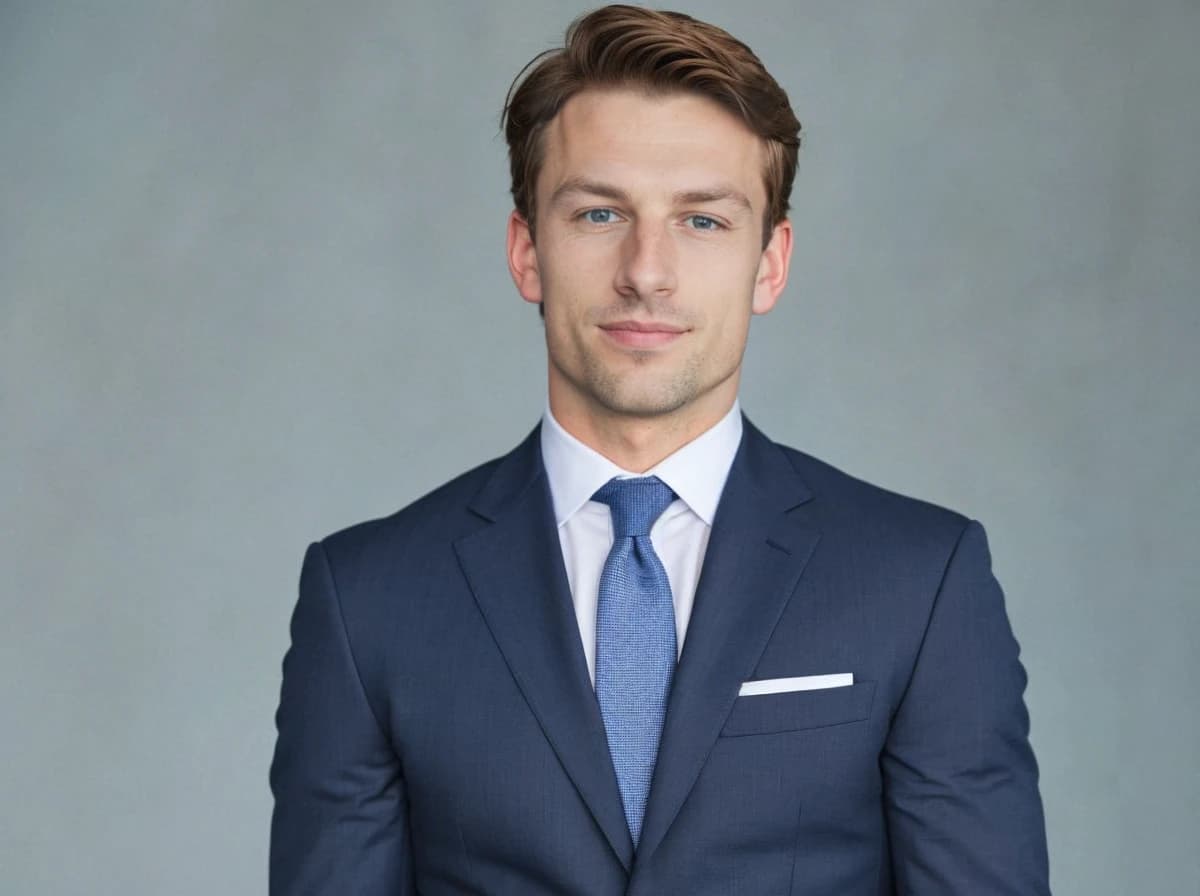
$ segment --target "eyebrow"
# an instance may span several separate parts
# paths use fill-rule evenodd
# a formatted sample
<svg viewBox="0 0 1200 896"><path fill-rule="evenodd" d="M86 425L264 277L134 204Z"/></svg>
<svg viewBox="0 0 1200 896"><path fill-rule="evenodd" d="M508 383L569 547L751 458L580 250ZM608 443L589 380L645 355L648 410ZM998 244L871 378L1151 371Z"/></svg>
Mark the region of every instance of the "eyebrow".
<svg viewBox="0 0 1200 896"><path fill-rule="evenodd" d="M674 203L683 205L707 203L722 201L731 201L744 208L748 212L753 210L749 199L741 192L731 188L721 187L716 189L684 191L678 192L673 196Z"/></svg>
<svg viewBox="0 0 1200 896"><path fill-rule="evenodd" d="M555 189L550 198L551 204L558 204L567 196L574 193L581 193L626 202L629 198L628 194L623 190L614 186L580 177L571 177L566 180Z"/></svg>
<svg viewBox="0 0 1200 896"><path fill-rule="evenodd" d="M609 184L580 177L570 177L555 189L550 198L551 204L558 204L571 194L580 193L611 199L620 202L629 202L629 194L618 187ZM748 211L753 212L752 205L744 193L730 187L720 186L708 189L677 191L672 197L673 204L678 205L731 201Z"/></svg>

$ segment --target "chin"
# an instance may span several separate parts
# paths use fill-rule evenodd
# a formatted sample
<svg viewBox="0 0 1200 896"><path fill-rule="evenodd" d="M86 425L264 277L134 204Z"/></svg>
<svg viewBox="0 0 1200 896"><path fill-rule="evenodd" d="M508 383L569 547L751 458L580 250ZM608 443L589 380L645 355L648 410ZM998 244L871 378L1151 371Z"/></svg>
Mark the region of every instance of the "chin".
<svg viewBox="0 0 1200 896"><path fill-rule="evenodd" d="M698 391L688 387L681 388L679 384L669 384L657 389L642 388L635 390L602 388L590 390L593 398L610 412L626 416L651 418L671 414L693 402L698 396Z"/></svg>

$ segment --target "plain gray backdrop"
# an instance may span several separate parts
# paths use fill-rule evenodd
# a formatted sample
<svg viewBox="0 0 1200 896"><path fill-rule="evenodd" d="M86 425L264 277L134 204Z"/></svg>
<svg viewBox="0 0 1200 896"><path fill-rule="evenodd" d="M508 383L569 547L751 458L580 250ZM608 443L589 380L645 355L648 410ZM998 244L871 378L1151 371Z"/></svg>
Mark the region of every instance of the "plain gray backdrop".
<svg viewBox="0 0 1200 896"><path fill-rule="evenodd" d="M508 177L497 115L511 77L585 6L562 2L40 2L0 4L0 500L3 621L0 631L0 888L6 894L251 894L265 892L273 715L301 557L307 542L360 519L389 513L457 473L511 447L532 427L545 401L541 323L510 285L502 253ZM745 411L770 434L871 481L954 507L985 522L1031 682L1027 692L1048 820L1053 882L1059 896L1200 893L1200 603L1200 351L1200 53L1200 4L1193 2L692 2L683 9L726 27L753 46L789 93L807 135L792 203L797 243L791 281L778 310L754 324L742 395Z"/></svg>

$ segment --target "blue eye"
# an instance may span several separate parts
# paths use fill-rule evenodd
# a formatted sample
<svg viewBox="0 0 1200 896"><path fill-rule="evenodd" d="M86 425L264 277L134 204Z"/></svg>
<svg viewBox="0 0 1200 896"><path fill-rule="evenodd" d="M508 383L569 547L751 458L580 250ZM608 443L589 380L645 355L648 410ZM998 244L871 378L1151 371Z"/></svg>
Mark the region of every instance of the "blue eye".
<svg viewBox="0 0 1200 896"><path fill-rule="evenodd" d="M710 217L702 215L692 215L687 219L691 222L694 229L705 231L713 231L721 229L721 224L714 219Z"/></svg>
<svg viewBox="0 0 1200 896"><path fill-rule="evenodd" d="M613 223L615 219L615 214L611 209L601 208L587 210L582 217L589 223L600 225Z"/></svg>

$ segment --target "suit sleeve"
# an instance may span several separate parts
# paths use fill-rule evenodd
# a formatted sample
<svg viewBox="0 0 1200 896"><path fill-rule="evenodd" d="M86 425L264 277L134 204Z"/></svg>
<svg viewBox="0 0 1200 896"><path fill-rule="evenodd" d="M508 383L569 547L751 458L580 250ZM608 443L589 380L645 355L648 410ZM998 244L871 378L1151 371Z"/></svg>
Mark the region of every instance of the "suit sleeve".
<svg viewBox="0 0 1200 896"><path fill-rule="evenodd" d="M278 735L269 777L275 803L271 827L269 868L271 896L318 896L353 893L357 896L409 896L415 895L405 789L399 760L368 701L357 671L332 573L324 549L316 543L308 548L301 576L299 597L291 622L291 645L284 659L281 696L276 718Z"/></svg>
<svg viewBox="0 0 1200 896"><path fill-rule="evenodd" d="M986 537L980 524L970 521L961 534L939 587L910 683L895 715L881 762L894 875L900 895L969 894L973 896L1049 896L1046 843L1036 761L1028 741L1029 721L1023 699L1026 677L1005 609L1002 592L992 573Z"/></svg>

